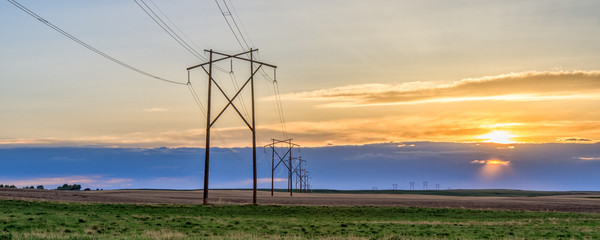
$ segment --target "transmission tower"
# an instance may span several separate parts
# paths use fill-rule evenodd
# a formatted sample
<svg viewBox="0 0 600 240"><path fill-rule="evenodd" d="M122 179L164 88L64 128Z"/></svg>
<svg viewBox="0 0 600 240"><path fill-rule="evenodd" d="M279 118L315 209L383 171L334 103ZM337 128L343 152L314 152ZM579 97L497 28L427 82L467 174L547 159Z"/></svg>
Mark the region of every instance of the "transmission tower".
<svg viewBox="0 0 600 240"><path fill-rule="evenodd" d="M436 190L440 190L440 184L436 184L436 186L435 184Z"/></svg>
<svg viewBox="0 0 600 240"><path fill-rule="evenodd" d="M303 170L304 175L303 173L304 186L303 184L304 189L301 190L304 192L308 192L309 181L310 177L310 172L306 170Z"/></svg>
<svg viewBox="0 0 600 240"><path fill-rule="evenodd" d="M412 191L416 190L413 188L415 187L415 183L414 182L410 182L410 190Z"/></svg>
<svg viewBox="0 0 600 240"><path fill-rule="evenodd" d="M427 181L423 181L423 190L428 190L428 185L427 187L428 183Z"/></svg>
<svg viewBox="0 0 600 240"><path fill-rule="evenodd" d="M254 75L264 66L270 67L276 69L277 66L258 61L253 58L253 53L259 49L251 49L248 51L232 55L214 51L212 50L204 50L209 53L209 60L210 61L187 68L188 72L188 85L189 83L189 71L199 67L201 67L208 76L208 94L207 111L206 134L205 160L204 179L203 203L207 204L208 193L210 146L210 129L230 105L234 109L248 127L252 133L253 163L253 204L257 204L257 180L256 147L255 107L254 84ZM219 84L213 77L213 64L228 59L234 59L250 62L250 76L231 99ZM251 92L251 119L249 120L244 117L233 102L240 94L243 89L249 85ZM226 99L228 103L218 114L214 119L211 116L212 107L211 102L212 88L213 84L217 87L219 91ZM221 56L215 59L213 55ZM249 59L244 56L242 55L249 55ZM208 69L205 68L208 64ZM256 63L258 66L254 67Z"/></svg>
<svg viewBox="0 0 600 240"><path fill-rule="evenodd" d="M292 179L294 171L293 162L294 158L292 155L292 151L294 147L299 147L299 145L292 143L292 139L280 140L272 139L272 143L264 146L265 147L270 147L272 151L272 161L271 196L273 196L274 188L274 173L277 168L281 163L288 171L288 191L292 197L292 188L293 184ZM285 153L278 151L277 145L282 145L285 150ZM277 163L274 162L277 160Z"/></svg>
<svg viewBox="0 0 600 240"><path fill-rule="evenodd" d="M398 190L398 184L393 184L393 190Z"/></svg>
<svg viewBox="0 0 600 240"><path fill-rule="evenodd" d="M306 178L308 173L307 172L305 168L303 168L302 164L307 162L305 161L307 160L302 159L300 155L297 159L297 164L294 169L294 171L296 178L295 185L296 183L296 190L300 192L303 192L303 188L306 184Z"/></svg>

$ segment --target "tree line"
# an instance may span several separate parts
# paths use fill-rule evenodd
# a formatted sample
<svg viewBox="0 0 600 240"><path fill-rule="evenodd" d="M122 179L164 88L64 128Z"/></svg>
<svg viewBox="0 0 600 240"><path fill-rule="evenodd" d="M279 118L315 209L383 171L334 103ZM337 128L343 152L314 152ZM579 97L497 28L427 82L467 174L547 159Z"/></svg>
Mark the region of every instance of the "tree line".
<svg viewBox="0 0 600 240"><path fill-rule="evenodd" d="M26 186L22 188L24 189L44 189L44 186L42 185L38 185L37 187L31 186ZM18 188L14 185L8 185L0 184L0 188L11 188L13 189Z"/></svg>
<svg viewBox="0 0 600 240"><path fill-rule="evenodd" d="M70 185L65 183L61 186L59 186L55 189L58 190L74 190L78 191L82 189L82 186L78 184L76 184ZM21 188L25 189L36 189L41 190L45 189L43 185L39 185L37 187L31 186L27 186ZM0 184L0 188L8 188L15 189L18 188L14 185L8 185ZM89 191L90 191L89 187L84 190ZM102 190L100 189L95 189L98 190Z"/></svg>

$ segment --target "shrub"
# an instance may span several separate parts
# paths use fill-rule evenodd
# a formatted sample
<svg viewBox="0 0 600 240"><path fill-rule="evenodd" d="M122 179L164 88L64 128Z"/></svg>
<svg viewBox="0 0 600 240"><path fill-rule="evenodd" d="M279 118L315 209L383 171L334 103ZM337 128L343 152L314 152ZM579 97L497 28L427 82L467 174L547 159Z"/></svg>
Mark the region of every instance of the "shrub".
<svg viewBox="0 0 600 240"><path fill-rule="evenodd" d="M77 184L70 185L68 184L64 184L61 186L57 187L57 190L81 190L81 185Z"/></svg>

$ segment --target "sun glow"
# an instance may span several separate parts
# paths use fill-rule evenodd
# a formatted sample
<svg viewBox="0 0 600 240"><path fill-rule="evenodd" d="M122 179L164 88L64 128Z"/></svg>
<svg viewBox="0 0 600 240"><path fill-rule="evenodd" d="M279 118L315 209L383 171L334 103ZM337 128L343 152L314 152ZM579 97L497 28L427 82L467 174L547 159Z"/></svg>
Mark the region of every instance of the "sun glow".
<svg viewBox="0 0 600 240"><path fill-rule="evenodd" d="M493 160L488 160L486 164L497 165L505 165L505 166L509 164L509 161L495 160L495 159Z"/></svg>
<svg viewBox="0 0 600 240"><path fill-rule="evenodd" d="M495 130L487 134L478 136L478 138L486 140L483 142L490 142L495 143L506 144L517 143L511 139L517 136L513 135L506 131L499 130Z"/></svg>
<svg viewBox="0 0 600 240"><path fill-rule="evenodd" d="M479 173L482 178L482 179L489 180L493 180L510 171L510 161L508 161L497 159L490 159L488 160L474 160L470 162L473 164L481 164L482 166Z"/></svg>

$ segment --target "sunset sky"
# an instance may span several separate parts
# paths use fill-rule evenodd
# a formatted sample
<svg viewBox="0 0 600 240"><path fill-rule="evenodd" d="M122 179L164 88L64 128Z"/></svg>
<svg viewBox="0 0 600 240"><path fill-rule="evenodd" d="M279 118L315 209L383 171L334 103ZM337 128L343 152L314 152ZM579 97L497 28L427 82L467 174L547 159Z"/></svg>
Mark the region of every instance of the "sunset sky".
<svg viewBox="0 0 600 240"><path fill-rule="evenodd" d="M500 143L519 148L519 144L554 144L598 146L600 139L600 56L600 1L250 1L226 0L252 46L260 49L258 59L278 66L277 77L288 136L304 147L314 147L391 143L395 146L410 142L473 144ZM113 148L204 147L205 118L186 86L162 82L122 67L75 43L9 3L0 1L0 104L0 148L41 147L109 147ZM184 49L168 35L133 1L39 1L23 0L19 2L51 23L110 56L149 73L174 81L187 82L187 67L203 62ZM242 50L214 1L145 1L175 25L201 54L204 48L233 54ZM272 84L262 76L257 76L257 123L259 144L267 144L271 138L283 138ZM233 111L228 111L216 125L226 142L213 140L213 146L247 147L251 144L249 131ZM516 160L495 159L491 153L486 159L463 159L468 166L484 165L491 176L494 166L513 166ZM193 70L190 79L202 102L206 107L206 74L201 70ZM240 61L220 63L219 68L234 71L238 84L248 78L248 64ZM600 156L594 151L565 158L595 162ZM231 86L232 76L225 71L217 73L217 80L225 86ZM245 106L249 109L249 92L244 92ZM264 73L273 78L273 70L267 68ZM216 103L223 105L223 98L217 98Z"/></svg>

